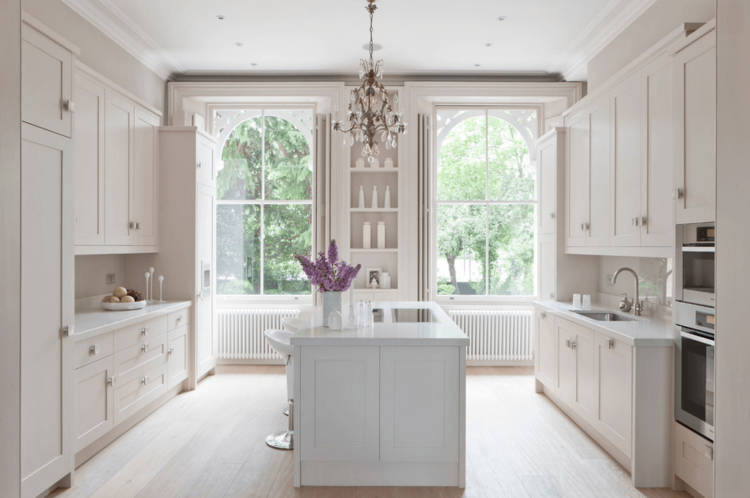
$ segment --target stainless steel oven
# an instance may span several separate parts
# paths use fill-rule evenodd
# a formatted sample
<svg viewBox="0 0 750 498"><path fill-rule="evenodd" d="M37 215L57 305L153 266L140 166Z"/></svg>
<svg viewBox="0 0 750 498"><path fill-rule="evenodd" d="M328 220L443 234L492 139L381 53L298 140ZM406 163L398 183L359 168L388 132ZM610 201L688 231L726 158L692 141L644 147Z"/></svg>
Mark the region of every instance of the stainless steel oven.
<svg viewBox="0 0 750 498"><path fill-rule="evenodd" d="M675 357L675 418L681 423L713 441L714 437L714 355L715 335L714 331L715 319L714 308L678 302L675 307L675 340L676 344Z"/></svg>
<svg viewBox="0 0 750 498"><path fill-rule="evenodd" d="M711 307L715 306L715 228L713 223L689 224L678 226L678 237L680 238L677 267L682 269L678 275L677 300Z"/></svg>

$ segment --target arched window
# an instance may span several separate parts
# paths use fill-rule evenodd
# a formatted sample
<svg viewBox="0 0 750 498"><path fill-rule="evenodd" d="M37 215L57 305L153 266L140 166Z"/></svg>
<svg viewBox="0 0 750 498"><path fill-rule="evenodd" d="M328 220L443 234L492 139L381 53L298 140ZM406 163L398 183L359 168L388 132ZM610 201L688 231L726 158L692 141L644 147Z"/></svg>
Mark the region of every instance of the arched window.
<svg viewBox="0 0 750 498"><path fill-rule="evenodd" d="M436 196L437 222L435 231L437 295L497 296L501 295L528 296L535 294L535 253L536 166L535 143L537 136L537 109L469 108L439 107L436 113Z"/></svg>
<svg viewBox="0 0 750 498"><path fill-rule="evenodd" d="M221 111L217 117L218 138L223 141L222 157L223 166L217 177L217 220L216 229L217 293L221 295L311 295L311 285L293 256L300 253L311 257L313 238L313 200L314 184L313 113L312 109L295 110L281 109L253 109L238 111Z"/></svg>

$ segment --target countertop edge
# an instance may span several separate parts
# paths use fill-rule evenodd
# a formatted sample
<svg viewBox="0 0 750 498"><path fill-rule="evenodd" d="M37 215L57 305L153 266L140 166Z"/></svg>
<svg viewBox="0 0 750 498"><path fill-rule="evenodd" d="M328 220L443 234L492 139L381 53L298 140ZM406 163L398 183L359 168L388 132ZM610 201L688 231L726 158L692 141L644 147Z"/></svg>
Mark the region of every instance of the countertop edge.
<svg viewBox="0 0 750 498"><path fill-rule="evenodd" d="M183 309L189 308L193 305L192 301L176 301L168 306L152 311L147 311L140 315L93 328L80 332L76 328L74 335L74 342L78 342L112 331L164 315ZM122 312L115 312L103 310L102 313L113 314L113 320L118 317L114 314ZM146 311L148 308L144 308Z"/></svg>
<svg viewBox="0 0 750 498"><path fill-rule="evenodd" d="M356 338L351 337L347 338L304 338L292 337L291 342L292 346L396 346L432 346L436 347L443 346L450 347L465 346L469 346L470 342L469 338L463 339L420 339L416 338L400 339Z"/></svg>

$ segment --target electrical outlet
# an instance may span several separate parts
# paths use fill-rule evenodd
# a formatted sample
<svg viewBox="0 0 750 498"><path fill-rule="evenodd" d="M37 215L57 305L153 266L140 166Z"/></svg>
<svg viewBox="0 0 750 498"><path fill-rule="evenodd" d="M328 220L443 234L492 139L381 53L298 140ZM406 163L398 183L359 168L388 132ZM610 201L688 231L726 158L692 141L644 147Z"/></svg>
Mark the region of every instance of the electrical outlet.
<svg viewBox="0 0 750 498"><path fill-rule="evenodd" d="M614 285L613 276L613 274L608 274L607 277L607 284L610 285Z"/></svg>
<svg viewBox="0 0 750 498"><path fill-rule="evenodd" d="M115 282L115 274L107 274L106 279L106 283L109 284L114 284Z"/></svg>

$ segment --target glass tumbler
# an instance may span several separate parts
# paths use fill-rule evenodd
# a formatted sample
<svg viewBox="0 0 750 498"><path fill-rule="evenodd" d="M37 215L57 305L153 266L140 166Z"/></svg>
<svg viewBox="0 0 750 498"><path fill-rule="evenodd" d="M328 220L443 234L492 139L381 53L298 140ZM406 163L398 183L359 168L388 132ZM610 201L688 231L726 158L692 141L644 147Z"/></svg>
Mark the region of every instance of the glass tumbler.
<svg viewBox="0 0 750 498"><path fill-rule="evenodd" d="M581 295L579 294L573 294L573 300L572 307L580 309L581 307Z"/></svg>
<svg viewBox="0 0 750 498"><path fill-rule="evenodd" d="M590 310L591 308L591 296L587 294L583 294L582 308L585 310Z"/></svg>

